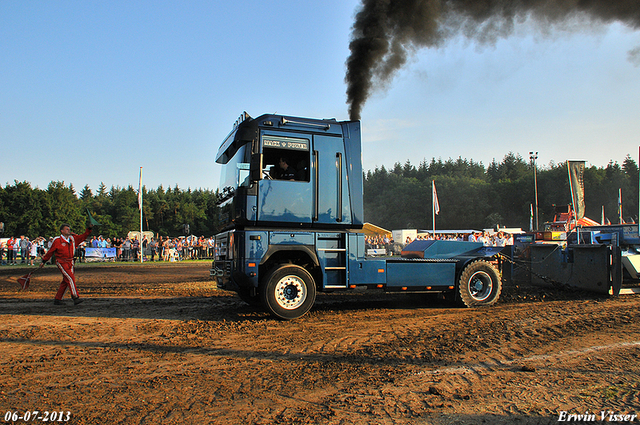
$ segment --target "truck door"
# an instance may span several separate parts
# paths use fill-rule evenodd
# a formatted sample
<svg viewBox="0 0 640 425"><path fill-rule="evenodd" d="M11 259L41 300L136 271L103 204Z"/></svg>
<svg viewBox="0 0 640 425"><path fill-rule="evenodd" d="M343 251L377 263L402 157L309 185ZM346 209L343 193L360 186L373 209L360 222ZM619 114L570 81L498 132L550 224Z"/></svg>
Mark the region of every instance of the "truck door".
<svg viewBox="0 0 640 425"><path fill-rule="evenodd" d="M287 223L311 223L313 202L312 201L312 188L310 180L310 153L311 141L310 136L305 135L292 137L291 134L275 132L264 132L261 137L262 161L261 167L263 171L262 180L259 180L259 188L257 196L257 221L262 222Z"/></svg>
<svg viewBox="0 0 640 425"><path fill-rule="evenodd" d="M314 135L313 163L311 180L313 184L314 196L314 202L313 221L322 224L346 224L345 219L349 218L348 209L349 204L348 189L346 182L346 167L343 142L342 138L319 135Z"/></svg>

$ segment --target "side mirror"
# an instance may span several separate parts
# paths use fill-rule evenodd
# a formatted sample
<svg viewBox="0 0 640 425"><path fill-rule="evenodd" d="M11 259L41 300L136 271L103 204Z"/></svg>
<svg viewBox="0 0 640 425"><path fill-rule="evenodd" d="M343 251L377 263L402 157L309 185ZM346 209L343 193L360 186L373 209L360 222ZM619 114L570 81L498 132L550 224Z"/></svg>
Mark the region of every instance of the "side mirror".
<svg viewBox="0 0 640 425"><path fill-rule="evenodd" d="M262 172L262 154L258 153L256 154L252 154L250 164L250 178L252 182L256 182L261 180Z"/></svg>

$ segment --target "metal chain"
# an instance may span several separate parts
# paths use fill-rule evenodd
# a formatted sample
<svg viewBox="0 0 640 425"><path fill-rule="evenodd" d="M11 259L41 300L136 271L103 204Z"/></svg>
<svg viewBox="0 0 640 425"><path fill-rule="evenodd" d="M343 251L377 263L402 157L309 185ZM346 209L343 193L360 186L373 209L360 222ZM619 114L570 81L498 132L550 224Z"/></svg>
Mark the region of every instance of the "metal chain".
<svg viewBox="0 0 640 425"><path fill-rule="evenodd" d="M546 276L537 273L532 270L532 268L524 263L519 263L507 256L501 253L498 253L497 256L503 260L514 265L515 266L529 271L533 275L550 284L557 288L562 289L569 289L570 287L568 284L561 282L556 281Z"/></svg>

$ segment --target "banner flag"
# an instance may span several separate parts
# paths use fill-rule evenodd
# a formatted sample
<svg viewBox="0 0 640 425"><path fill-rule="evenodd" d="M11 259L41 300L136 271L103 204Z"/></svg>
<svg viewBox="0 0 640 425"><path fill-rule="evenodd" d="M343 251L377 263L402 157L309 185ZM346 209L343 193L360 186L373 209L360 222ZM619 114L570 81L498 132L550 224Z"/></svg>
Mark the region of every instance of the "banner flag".
<svg viewBox="0 0 640 425"><path fill-rule="evenodd" d="M585 161L567 161L569 177L570 188L572 196L574 212L576 216L575 219L579 220L583 218L585 214L584 187L584 177Z"/></svg>
<svg viewBox="0 0 640 425"><path fill-rule="evenodd" d="M87 262L94 261L104 261L115 260L117 257L117 253L116 248L100 248L87 247L85 250L85 258Z"/></svg>
<svg viewBox="0 0 640 425"><path fill-rule="evenodd" d="M436 215L438 215L440 210L438 198L436 189L435 182L436 181L432 180L432 190L433 206L433 210Z"/></svg>

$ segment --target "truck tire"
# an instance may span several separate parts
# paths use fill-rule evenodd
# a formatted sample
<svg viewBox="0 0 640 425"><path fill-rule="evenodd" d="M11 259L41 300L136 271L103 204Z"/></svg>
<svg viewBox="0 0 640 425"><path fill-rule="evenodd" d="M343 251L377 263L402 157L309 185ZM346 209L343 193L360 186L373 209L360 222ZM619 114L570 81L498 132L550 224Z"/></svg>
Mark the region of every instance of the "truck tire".
<svg viewBox="0 0 640 425"><path fill-rule="evenodd" d="M263 304L266 310L275 316L281 319L288 320L299 318L308 312L315 302L316 292L315 283L313 278L309 272L300 266L291 264L278 265L268 273L262 284L260 292Z"/></svg>
<svg viewBox="0 0 640 425"><path fill-rule="evenodd" d="M460 276L458 287L461 302L468 307L489 306L494 304L498 301L501 291L501 279L499 273L493 265L485 261L475 261L466 265Z"/></svg>

